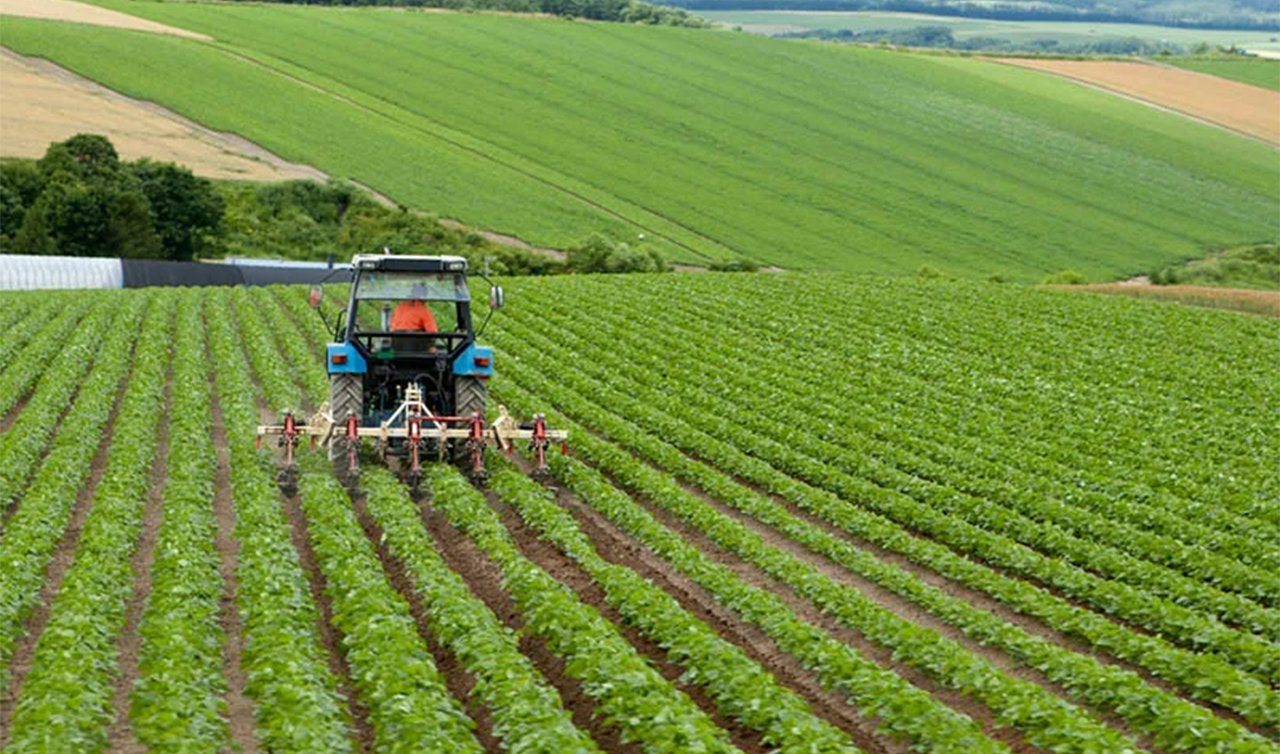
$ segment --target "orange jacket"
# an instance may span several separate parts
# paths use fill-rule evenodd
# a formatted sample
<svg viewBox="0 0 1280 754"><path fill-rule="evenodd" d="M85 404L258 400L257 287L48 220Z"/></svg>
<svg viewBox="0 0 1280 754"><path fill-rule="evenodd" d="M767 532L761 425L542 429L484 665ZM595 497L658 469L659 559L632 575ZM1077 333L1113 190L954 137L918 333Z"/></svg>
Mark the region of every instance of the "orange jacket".
<svg viewBox="0 0 1280 754"><path fill-rule="evenodd" d="M393 312L391 320L391 331L403 331L438 332L436 321L431 311L422 300L406 300L397 304Z"/></svg>

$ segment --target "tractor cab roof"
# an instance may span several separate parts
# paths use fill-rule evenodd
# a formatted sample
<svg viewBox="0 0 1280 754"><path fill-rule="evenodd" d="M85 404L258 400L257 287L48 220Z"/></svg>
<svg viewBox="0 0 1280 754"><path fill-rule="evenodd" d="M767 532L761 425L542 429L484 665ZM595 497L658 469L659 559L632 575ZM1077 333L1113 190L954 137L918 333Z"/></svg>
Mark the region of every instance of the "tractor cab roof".
<svg viewBox="0 0 1280 754"><path fill-rule="evenodd" d="M352 267L359 272L411 272L434 273L465 273L467 269L467 260L460 256L418 256L396 255L355 255L352 260Z"/></svg>

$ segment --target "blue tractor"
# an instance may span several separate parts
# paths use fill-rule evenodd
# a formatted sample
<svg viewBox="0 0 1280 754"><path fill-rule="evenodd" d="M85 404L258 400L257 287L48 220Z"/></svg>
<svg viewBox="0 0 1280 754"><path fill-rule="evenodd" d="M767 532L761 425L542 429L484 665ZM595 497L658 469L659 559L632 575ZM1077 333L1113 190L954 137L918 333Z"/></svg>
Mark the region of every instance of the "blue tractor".
<svg viewBox="0 0 1280 754"><path fill-rule="evenodd" d="M537 472L545 472L545 451L551 442L565 443L565 432L549 430L541 413L528 423L518 424L501 409L492 424L486 420L487 382L494 372L493 349L477 344L465 258L453 256L407 256L387 255L358 255L352 260L353 276L348 305L333 326L336 341L327 345L326 366L331 385L329 403L305 423L287 411L281 424L259 427L259 436L277 436L286 456L280 482L287 492L296 486L297 472L293 451L303 435L326 447L340 477L351 483L359 474L359 450L368 439L380 457L395 459L405 479L416 487L421 477L421 463L427 459L448 460L463 466L478 483L485 479L483 452L487 444L510 450L517 439L531 442ZM487 318L503 305L503 290L490 282ZM312 290L312 306L319 308L320 288Z"/></svg>

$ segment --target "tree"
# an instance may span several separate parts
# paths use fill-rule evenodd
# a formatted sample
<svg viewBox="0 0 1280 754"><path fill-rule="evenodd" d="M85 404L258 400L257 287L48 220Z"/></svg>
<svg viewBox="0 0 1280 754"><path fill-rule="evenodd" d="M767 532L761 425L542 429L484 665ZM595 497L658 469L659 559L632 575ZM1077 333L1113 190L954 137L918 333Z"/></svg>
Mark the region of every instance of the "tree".
<svg viewBox="0 0 1280 754"><path fill-rule="evenodd" d="M187 169L171 163L160 163L144 159L127 167L139 181L141 190L148 203L151 222L163 247L165 259L190 260L215 247L225 209L225 202L211 181L197 177Z"/></svg>
<svg viewBox="0 0 1280 754"><path fill-rule="evenodd" d="M119 171L120 162L118 154L109 140L104 136L93 134L78 134L65 141L52 144L38 163L39 171L46 177L58 171L64 171L81 179L90 181L113 178Z"/></svg>

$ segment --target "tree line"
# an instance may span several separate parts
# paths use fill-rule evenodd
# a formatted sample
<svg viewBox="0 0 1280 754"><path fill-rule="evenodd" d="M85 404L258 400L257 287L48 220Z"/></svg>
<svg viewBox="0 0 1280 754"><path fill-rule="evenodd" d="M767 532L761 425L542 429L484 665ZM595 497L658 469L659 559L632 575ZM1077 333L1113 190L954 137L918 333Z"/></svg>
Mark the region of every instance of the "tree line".
<svg viewBox="0 0 1280 754"><path fill-rule="evenodd" d="M579 272L661 272L671 267L658 251L594 235L569 248L563 258L492 242L479 233L451 225L430 214L379 203L368 192L349 182L297 180L273 183L217 182L194 176L190 170L174 164L148 160L122 161L111 142L101 135L83 134L50 146L42 159L0 161L0 253L14 254L111 257L184 261L231 256L345 262L358 253L373 253L386 247L403 254L448 254L466 257L476 270L486 265L497 275L540 275Z"/></svg>
<svg viewBox="0 0 1280 754"><path fill-rule="evenodd" d="M379 6L443 8L457 10L494 10L521 13L543 13L565 17L639 24L695 27L699 28L710 26L705 20L681 8L644 2L640 0L276 0L283 3L334 6Z"/></svg>

